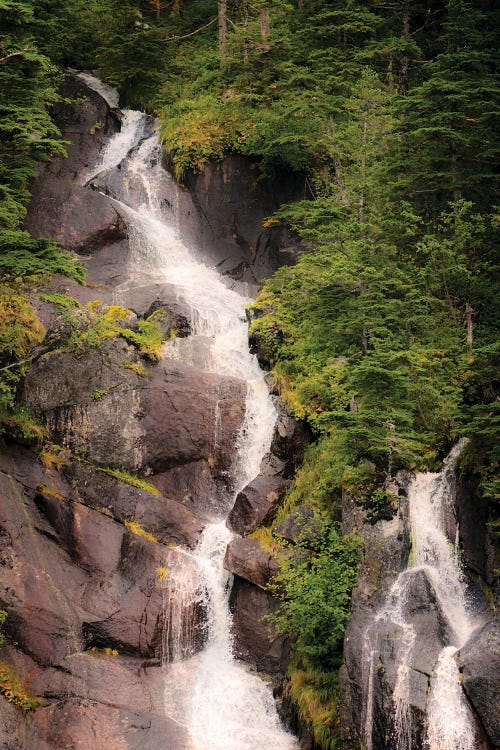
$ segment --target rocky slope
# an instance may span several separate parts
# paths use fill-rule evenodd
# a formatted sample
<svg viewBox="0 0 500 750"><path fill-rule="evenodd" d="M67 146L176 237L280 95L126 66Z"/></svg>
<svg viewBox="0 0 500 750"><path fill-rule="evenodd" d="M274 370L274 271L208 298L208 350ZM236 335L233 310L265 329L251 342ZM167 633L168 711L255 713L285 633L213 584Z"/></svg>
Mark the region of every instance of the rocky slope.
<svg viewBox="0 0 500 750"><path fill-rule="evenodd" d="M106 337L83 352L68 341L75 327L47 295L68 294L83 305L96 298L109 305L124 278L128 249L126 229L110 198L83 185L83 177L94 165L105 138L120 128L120 114L76 77L69 77L65 94L72 102L58 105L53 114L70 144L67 159L57 158L40 169L26 226L36 236L51 237L81 258L88 271L86 287L57 276L33 294L33 302L47 330L46 339L23 384L22 400L45 425L48 445L41 457L29 448L14 444L3 446L0 461L0 563L1 567L0 606L8 615L4 630L9 640L1 656L43 701L24 722L18 708L0 701L0 747L4 750L49 750L70 746L75 750L129 748L188 747L184 729L165 715L160 662L173 647L166 635L169 615L166 573L180 564L181 548L192 548L232 484L229 471L244 413L246 389L242 380L203 372L170 358L154 363L120 336ZM218 168L190 179L191 189L175 193L187 230L202 252L218 259L222 270L252 282L291 255L292 239L262 228L262 219L276 207L276 198L258 184L256 171L244 161ZM250 570L254 550L247 550L237 566L235 555L228 553L228 567L236 572L236 640L238 651L260 668L278 672L286 661L286 645L260 622L260 614L277 606ZM151 284L120 299L133 313L123 324L137 329L138 320L160 309L164 335L190 336L186 312L174 299L168 285ZM271 505L282 490L288 470L286 443L295 428L284 420L276 434L276 455L268 457L264 473L241 494ZM204 638L203 607L195 602L184 615L190 626L190 649L200 648ZM226 189L230 198L221 214L217 207ZM280 198L292 196L298 185L289 185Z"/></svg>

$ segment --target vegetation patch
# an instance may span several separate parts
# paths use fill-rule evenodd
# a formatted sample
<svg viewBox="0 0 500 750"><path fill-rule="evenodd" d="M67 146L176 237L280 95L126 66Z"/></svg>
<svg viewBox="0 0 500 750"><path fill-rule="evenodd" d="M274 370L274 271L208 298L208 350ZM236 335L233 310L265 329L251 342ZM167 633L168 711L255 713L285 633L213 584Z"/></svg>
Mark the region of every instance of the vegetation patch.
<svg viewBox="0 0 500 750"><path fill-rule="evenodd" d="M126 528L134 534L143 538L151 542L158 543L158 539L151 533L146 531L138 522L134 521L125 521L124 524Z"/></svg>
<svg viewBox="0 0 500 750"><path fill-rule="evenodd" d="M128 360L122 363L122 368L130 370L140 377L146 377L149 375L149 371L147 369L142 363L138 363L132 362Z"/></svg>
<svg viewBox="0 0 500 750"><path fill-rule="evenodd" d="M42 447L39 454L41 462L46 469L52 469L61 470L64 466L68 464L71 459L71 452L67 449L59 445L53 444L47 444Z"/></svg>
<svg viewBox="0 0 500 750"><path fill-rule="evenodd" d="M66 498L58 491L44 484L39 484L37 490L42 496L47 497L54 499L58 501L62 501Z"/></svg>
<svg viewBox="0 0 500 750"><path fill-rule="evenodd" d="M29 689L17 675L12 667L4 662L0 660L0 691L7 700L9 702L19 707L26 713L44 705L43 700L32 693Z"/></svg>
<svg viewBox="0 0 500 750"><path fill-rule="evenodd" d="M104 473L113 478L130 485L136 487L156 496L160 496L161 492L152 484L142 478L123 470L106 467L96 467L97 471Z"/></svg>

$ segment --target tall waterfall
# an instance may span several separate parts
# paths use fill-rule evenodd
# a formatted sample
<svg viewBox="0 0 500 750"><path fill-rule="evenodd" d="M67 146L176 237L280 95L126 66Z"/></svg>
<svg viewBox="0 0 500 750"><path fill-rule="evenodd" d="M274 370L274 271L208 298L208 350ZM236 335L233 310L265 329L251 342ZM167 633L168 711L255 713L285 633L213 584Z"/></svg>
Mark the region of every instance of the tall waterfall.
<svg viewBox="0 0 500 750"><path fill-rule="evenodd" d="M366 634L363 653L365 676L364 742L367 750L372 750L375 742L373 720L376 665L380 656L384 634L390 633L397 665L393 695L393 735L390 746L396 750L413 750L413 737L411 698L412 658L417 646L418 634L410 613L416 577L423 576L427 580L447 633L433 670L427 702L423 745L428 750L475 750L475 732L471 713L461 687L459 671L454 658L456 651L466 643L476 628L457 551L446 535L446 512L450 506L455 462L463 446L459 442L447 458L440 473L421 473L416 475L410 486L408 495L412 549L409 567L400 573L390 590L384 604Z"/></svg>
<svg viewBox="0 0 500 750"><path fill-rule="evenodd" d="M203 360L195 365L210 371L243 379L247 386L246 413L233 469L235 494L259 472L261 460L270 447L276 414L256 359L249 351L245 306L251 301L227 286L216 270L200 262L180 238L166 189L176 190L175 184L161 166L161 149L157 134L145 138L145 116L127 109L123 114L122 131L111 139L99 163L87 176L87 180L99 174L97 184L114 196L115 205L127 224L131 250L128 279L120 291L125 294L136 287L162 283L173 286L176 296L191 309L192 337L169 344L169 355L188 359L196 353L195 340L204 339ZM190 738L189 750L254 750L271 746L275 750L290 750L296 746L294 738L284 730L278 718L270 686L232 657L231 620L228 603L231 581L223 566L224 554L231 535L224 522L235 497L229 496L219 518L205 529L197 549L185 555L195 562L199 581L193 582L190 570L184 579L182 570L174 571L164 585L165 609L170 617L169 628L177 628L177 647L170 648L170 661L165 670L165 709L170 718L184 727ZM204 650L192 657L181 641L181 631L189 632L176 605L167 601L173 597L200 597L200 587L207 614L207 642ZM127 178L119 180L112 168L122 163ZM87 84L99 90L99 82L86 75ZM169 651L166 637L164 641L164 652Z"/></svg>

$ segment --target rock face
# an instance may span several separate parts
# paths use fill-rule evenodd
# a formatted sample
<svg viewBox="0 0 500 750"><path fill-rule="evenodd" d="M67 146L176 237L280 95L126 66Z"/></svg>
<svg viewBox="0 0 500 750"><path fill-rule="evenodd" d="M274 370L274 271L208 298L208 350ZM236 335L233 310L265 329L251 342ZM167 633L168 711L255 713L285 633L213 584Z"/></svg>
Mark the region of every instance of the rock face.
<svg viewBox="0 0 500 750"><path fill-rule="evenodd" d="M31 368L24 385L23 401L32 411L45 419L51 442L63 445L76 454L97 465L164 475L162 485L166 490L168 470L189 464L196 474L196 465L200 464L199 476L207 476L213 487L226 484L231 457L244 414L246 386L238 380L198 371L191 367L166 359L150 370L150 374L143 376L126 366L134 361L134 349L122 339L110 339L97 348L87 348L84 356L70 349L60 349L42 356Z"/></svg>
<svg viewBox="0 0 500 750"><path fill-rule="evenodd" d="M232 573L241 577L261 588L265 590L267 585L270 581L279 571L279 564L272 554L265 551L258 540L254 539L250 539L234 538L227 547L224 563L224 567Z"/></svg>
<svg viewBox="0 0 500 750"><path fill-rule="evenodd" d="M340 672L342 697L341 714L343 746L346 750L366 744L367 738L365 734L367 695L369 688L373 707L371 739L373 750L388 750L392 748L394 704L392 698L398 677L398 667L404 647L406 623L411 623L415 641L404 661L408 666L409 709L412 726L412 746L421 746L424 741L424 720L428 706L429 690L439 654L455 638L426 568L407 568L410 542L407 499L400 493L408 485L408 478L400 477L399 513L391 520L382 520L374 524L366 523L362 509L346 494L343 504L343 523L345 532L357 531L364 540L363 556L358 573L357 585L352 596L352 612L344 640L344 663ZM487 705L498 686L498 670L493 663L490 669L481 663L478 637L463 648L458 662L463 671L463 686L479 720L475 722L475 747L485 749L495 742L492 733L492 714ZM484 632L484 654L491 654L496 636L488 625ZM478 619L492 617L480 596L476 591L475 611ZM447 512L452 519L452 500L464 490L450 479L451 498ZM467 547L468 533L460 527L461 542L464 546L464 559L469 553ZM391 607L397 602L397 616L391 615ZM454 538L455 528L450 527L447 532ZM397 495L397 488L393 487L390 492Z"/></svg>
<svg viewBox="0 0 500 750"><path fill-rule="evenodd" d="M499 688L500 662L500 629L498 617L476 633L460 652L458 662L462 672L464 689L472 705L479 716L489 738L494 748L500 746L500 692Z"/></svg>
<svg viewBox="0 0 500 750"><path fill-rule="evenodd" d="M120 116L80 80L69 75L63 95L74 102L57 104L53 114L70 144L67 159L58 158L40 168L26 225L34 236L54 238L65 250L76 253L88 272L85 288L56 275L32 299L48 331L43 352L33 363L24 382L22 400L46 427L47 449L43 459L19 446L2 447L0 464L0 607L9 613L4 630L16 645L7 645L1 655L44 701L25 724L15 708L0 700L0 746L6 750L53 750L67 746L79 750L157 750L161 745L177 750L190 747L184 728L165 714L162 672L156 668L162 659L191 653L203 646L205 612L196 570L188 549L195 547L205 524L226 510L231 488L231 461L244 414L246 389L242 381L206 372L207 351L201 338L192 336L192 364L186 364L166 350L162 363L147 362L123 337L103 338L90 347L67 346L73 325L39 294L69 294L83 305L97 299L110 306L117 299L132 311L127 327L161 309L163 334L190 339L193 311L177 297L176 288L160 280L136 285L129 266L130 248L124 221L111 199L84 186L105 139L120 128ZM256 182L257 172L244 160L223 167L224 179L219 181L219 167L209 168L204 183L192 177L190 194L165 174L165 187L181 222L187 220L194 243L206 255L211 251L222 269L251 282L274 264L293 260L296 243L281 230L263 230L261 220L277 206L280 198ZM240 590L235 592L235 617L253 645L244 655L270 672L284 669L286 646L259 617L277 605L263 589L240 579ZM262 587L275 569L269 556L253 570ZM275 459L281 467L264 473L277 492L283 484L282 460ZM179 580L185 589L180 606L173 607ZM218 208L222 190L232 194L222 213ZM290 198L299 185L292 180L283 193ZM249 631L248 606L254 619L255 635Z"/></svg>
<svg viewBox="0 0 500 750"><path fill-rule="evenodd" d="M206 165L201 174L188 173L186 183L191 199L181 204L181 215L196 210L197 223L191 222L191 240L206 254L210 254L221 272L247 282L257 282L268 276L280 266L295 263L302 249L297 237L283 226L264 227L263 222L283 203L305 198L305 180L303 175L284 175L272 181L261 178L258 165L247 158L232 154L221 162Z"/></svg>
<svg viewBox="0 0 500 750"><path fill-rule="evenodd" d="M37 709L27 728L17 719L14 732L10 706L1 705L0 738L8 737L8 747L30 750L59 747L63 741L79 748L122 748L125 734L130 747L157 748L160 735L184 744L178 729L167 720L162 709L162 683L158 670L142 671L144 659L160 660L164 649L170 648L163 635L167 626L161 570L190 565L189 558L174 550L136 535L115 519L64 496L65 482L54 470L44 469L28 452L18 449L4 450L0 462L0 563L2 574L0 605L8 614L4 632L16 640L18 647L3 649L2 658L14 666L20 677L30 676L30 688L44 699L44 707ZM202 613L193 596L193 614L200 628L199 646L202 642ZM103 648L117 649L117 657L104 655Z"/></svg>

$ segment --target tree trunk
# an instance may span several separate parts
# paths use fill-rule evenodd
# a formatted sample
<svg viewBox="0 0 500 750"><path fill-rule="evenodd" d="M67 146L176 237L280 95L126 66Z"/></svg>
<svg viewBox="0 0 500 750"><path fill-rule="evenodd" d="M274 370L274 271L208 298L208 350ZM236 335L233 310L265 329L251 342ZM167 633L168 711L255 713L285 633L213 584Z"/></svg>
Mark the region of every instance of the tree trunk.
<svg viewBox="0 0 500 750"><path fill-rule="evenodd" d="M408 81L409 59L408 55L403 55L400 62L400 68L398 84L398 94L405 96L408 91ZM409 0L405 0L403 7L402 29L401 38L403 40L408 38L410 34L410 5Z"/></svg>
<svg viewBox="0 0 500 750"><path fill-rule="evenodd" d="M262 52L269 52L270 48L268 41L270 34L270 18L269 9L265 6L260 12L260 25L262 44Z"/></svg>
<svg viewBox="0 0 500 750"><path fill-rule="evenodd" d="M475 311L469 303L466 303L465 310L466 317L467 335L467 350L470 357L472 355L473 345L473 318Z"/></svg>
<svg viewBox="0 0 500 750"><path fill-rule="evenodd" d="M219 55L221 66L225 64L227 56L227 0L218 0L218 41Z"/></svg>

